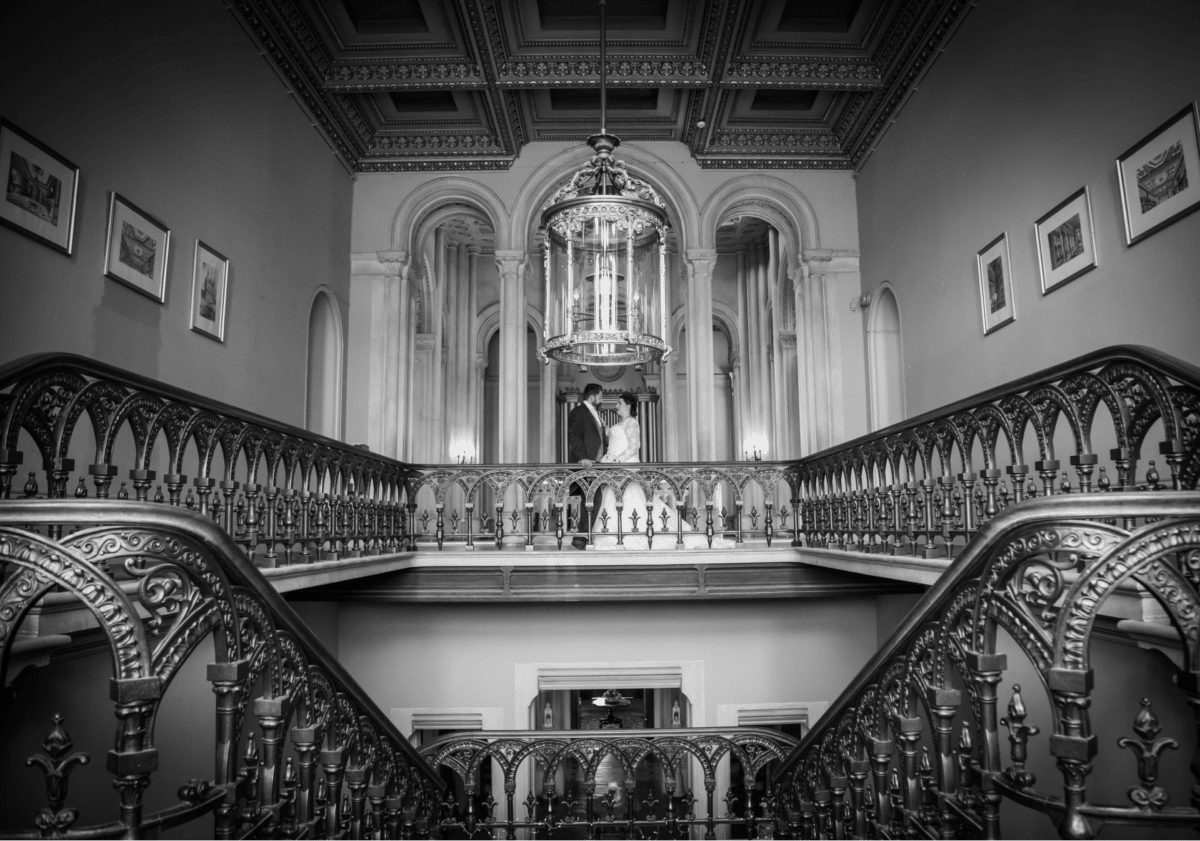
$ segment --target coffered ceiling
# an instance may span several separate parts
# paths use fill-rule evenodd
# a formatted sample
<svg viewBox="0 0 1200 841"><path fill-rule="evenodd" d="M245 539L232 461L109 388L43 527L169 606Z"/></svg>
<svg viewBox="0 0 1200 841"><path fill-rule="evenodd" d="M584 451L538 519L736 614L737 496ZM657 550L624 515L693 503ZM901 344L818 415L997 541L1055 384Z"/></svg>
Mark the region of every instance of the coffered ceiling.
<svg viewBox="0 0 1200 841"><path fill-rule="evenodd" d="M232 0L229 5L343 159L355 172L507 169L524 144L537 140L583 140L599 128L599 21L597 0ZM963 0L608 0L608 130L625 140L675 140L685 143L703 168L854 169L972 3Z"/></svg>

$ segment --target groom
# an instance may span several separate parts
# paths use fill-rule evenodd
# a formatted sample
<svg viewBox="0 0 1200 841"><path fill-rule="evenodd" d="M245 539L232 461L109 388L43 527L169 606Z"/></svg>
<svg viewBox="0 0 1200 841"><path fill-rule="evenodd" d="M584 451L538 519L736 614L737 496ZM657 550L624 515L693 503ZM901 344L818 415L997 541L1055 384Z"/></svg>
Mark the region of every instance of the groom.
<svg viewBox="0 0 1200 841"><path fill-rule="evenodd" d="M603 389L598 383L590 383L584 389L581 402L569 413L567 430L568 456L571 463L577 463L584 467L589 467L603 456L605 449L603 424L597 412L603 398ZM601 495L598 490L594 496L589 525L593 527L601 506ZM578 535L572 539L573 549L584 550L588 542L586 537ZM581 520L584 513L581 509ZM579 487L573 486L572 491Z"/></svg>

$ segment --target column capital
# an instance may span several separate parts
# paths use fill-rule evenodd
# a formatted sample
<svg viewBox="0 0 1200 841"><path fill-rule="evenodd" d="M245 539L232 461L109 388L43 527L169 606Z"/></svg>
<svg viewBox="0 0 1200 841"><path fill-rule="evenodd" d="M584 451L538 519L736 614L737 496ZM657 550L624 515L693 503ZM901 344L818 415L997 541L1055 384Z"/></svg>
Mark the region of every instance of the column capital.
<svg viewBox="0 0 1200 841"><path fill-rule="evenodd" d="M495 257L498 268L502 276L510 276L520 274L528 263L525 251L509 250L496 250Z"/></svg>
<svg viewBox="0 0 1200 841"><path fill-rule="evenodd" d="M687 279L692 282L710 283L717 260L717 251L708 249L688 249L686 257L686 263Z"/></svg>
<svg viewBox="0 0 1200 841"><path fill-rule="evenodd" d="M378 252L376 256L386 275L407 278L412 262L410 253L403 251L390 251L386 252Z"/></svg>

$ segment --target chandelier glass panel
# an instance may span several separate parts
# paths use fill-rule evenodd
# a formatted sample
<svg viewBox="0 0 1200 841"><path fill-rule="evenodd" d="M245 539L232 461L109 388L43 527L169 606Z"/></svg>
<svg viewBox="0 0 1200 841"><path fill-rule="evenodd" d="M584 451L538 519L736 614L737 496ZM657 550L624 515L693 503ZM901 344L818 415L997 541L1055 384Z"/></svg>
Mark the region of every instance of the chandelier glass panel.
<svg viewBox="0 0 1200 841"><path fill-rule="evenodd" d="M586 366L640 365L666 355L671 349L660 336L666 335L667 295L666 241L667 225L662 206L621 189L634 187L634 179L616 171L606 151L599 152L588 170L597 169L597 181L609 183L613 192L560 196L544 213L544 270L546 281L546 343L542 353L546 358Z"/></svg>

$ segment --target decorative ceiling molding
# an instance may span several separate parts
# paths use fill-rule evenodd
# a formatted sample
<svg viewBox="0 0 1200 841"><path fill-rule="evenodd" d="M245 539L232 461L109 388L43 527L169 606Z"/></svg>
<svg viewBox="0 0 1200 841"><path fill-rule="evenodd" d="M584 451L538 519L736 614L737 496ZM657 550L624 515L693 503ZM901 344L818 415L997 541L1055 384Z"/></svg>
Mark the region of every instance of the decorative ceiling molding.
<svg viewBox="0 0 1200 841"><path fill-rule="evenodd" d="M541 22L538 0L457 0L435 7L427 32L356 31L342 0L225 0L230 9L338 155L355 172L500 170L508 168L526 143L536 139L586 138L597 115L576 103L545 99L547 89L598 87L598 41L594 30L561 31L561 21ZM658 90L661 107L654 111L651 94L638 94L621 106L610 103L608 129L626 139L676 140L686 144L702 167L717 169L855 169L868 155L895 114L973 4L971 0L863 0L842 32L779 30L780 15L775 0L668 0L664 17L645 29L620 28L609 38L608 83L611 89Z"/></svg>

